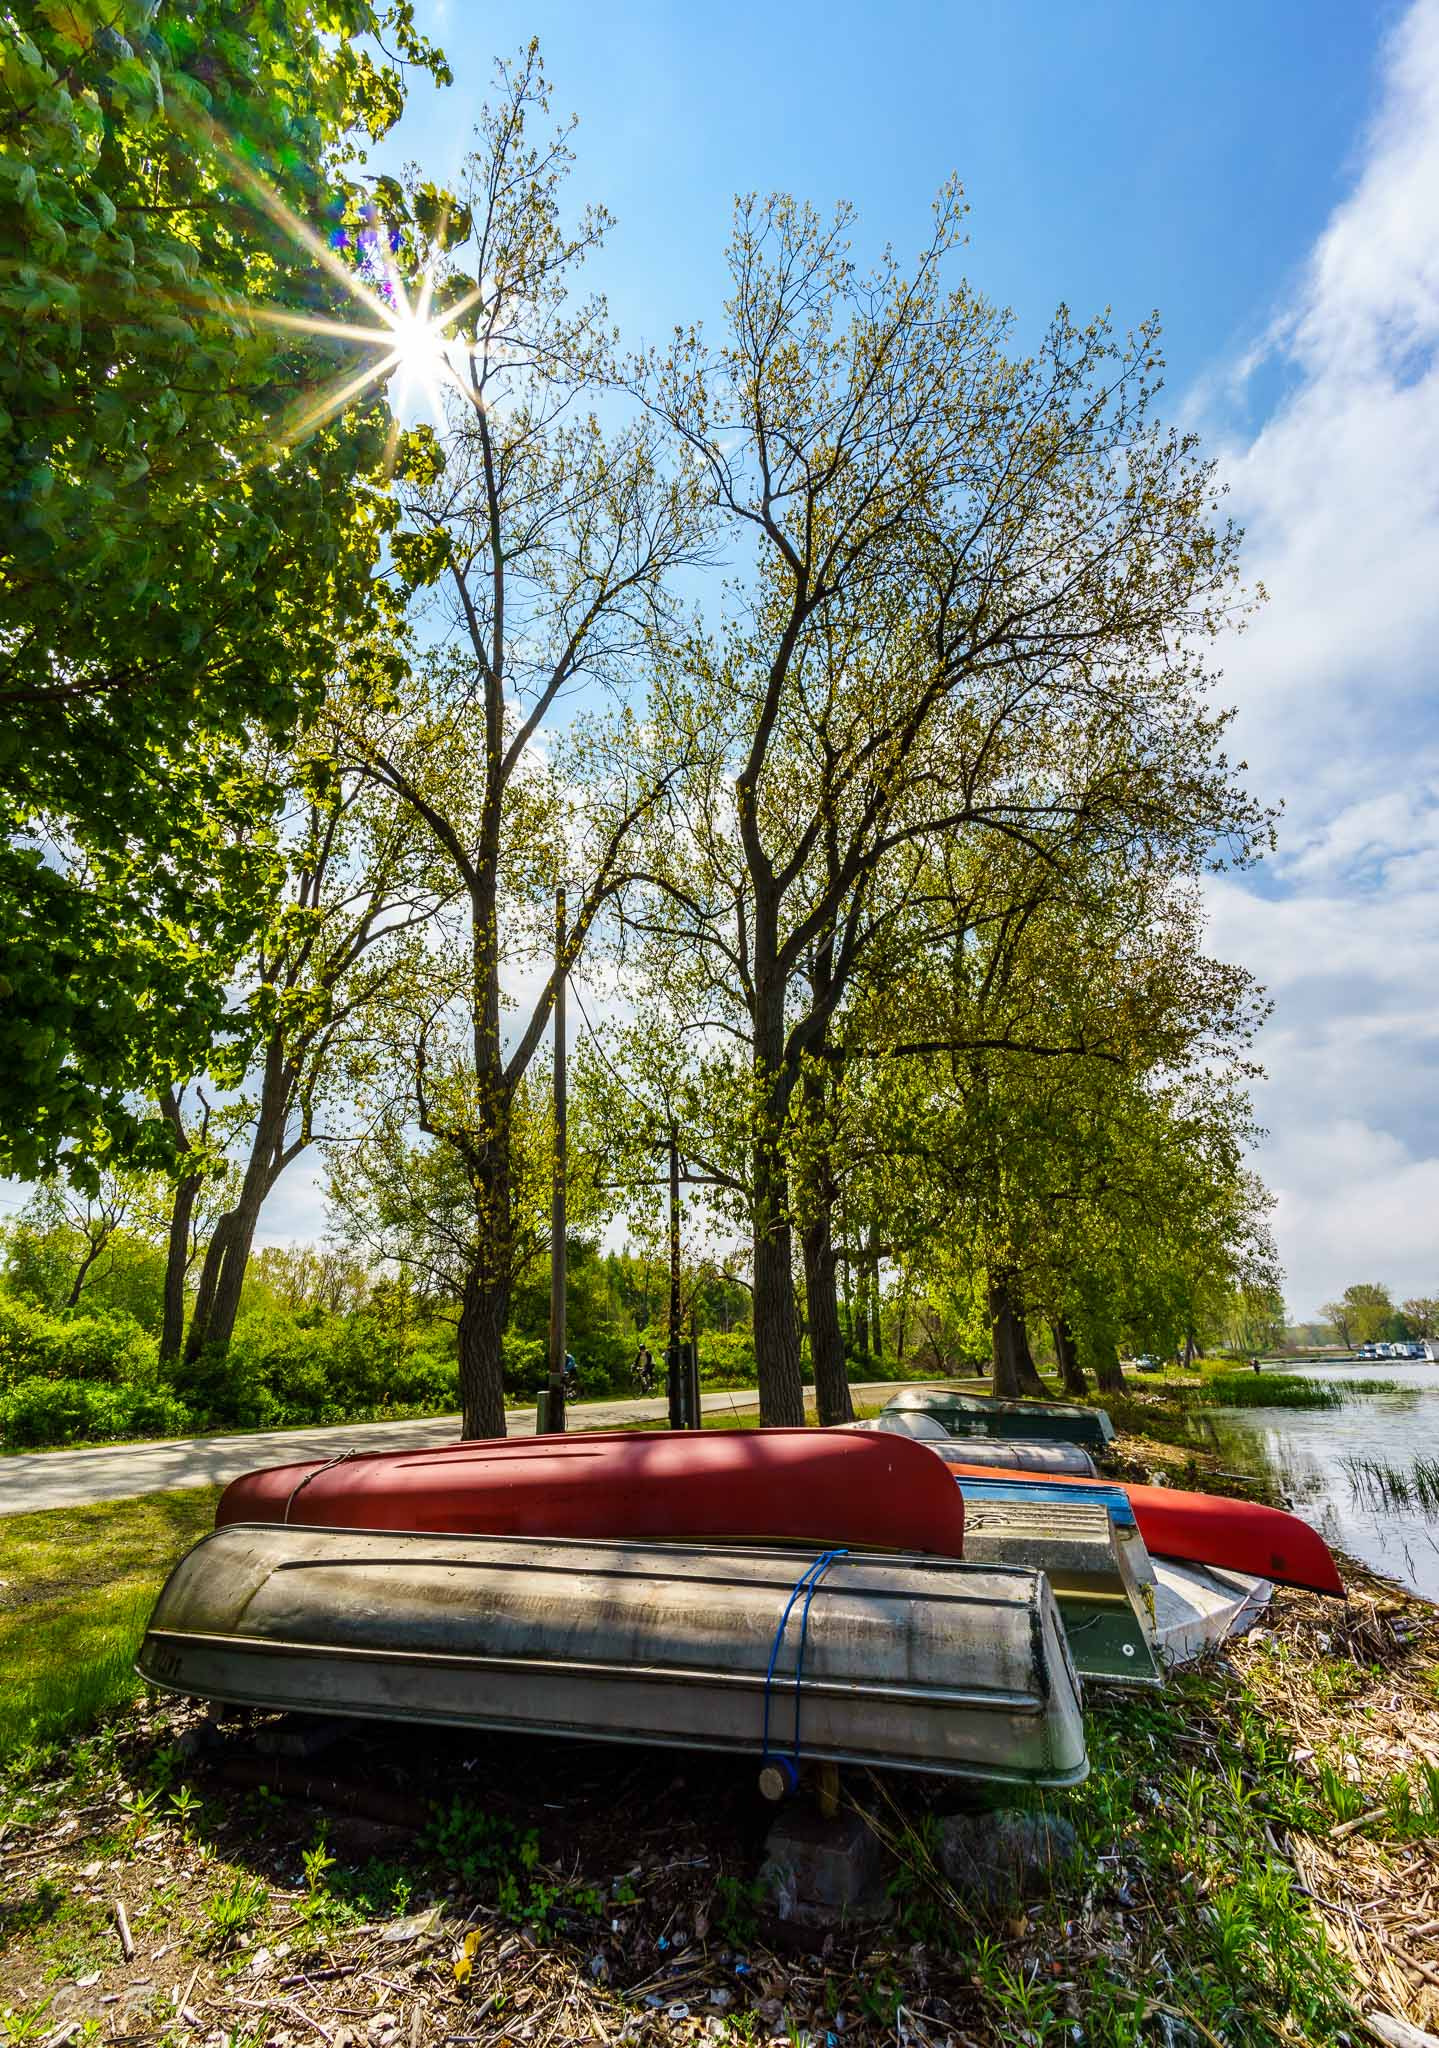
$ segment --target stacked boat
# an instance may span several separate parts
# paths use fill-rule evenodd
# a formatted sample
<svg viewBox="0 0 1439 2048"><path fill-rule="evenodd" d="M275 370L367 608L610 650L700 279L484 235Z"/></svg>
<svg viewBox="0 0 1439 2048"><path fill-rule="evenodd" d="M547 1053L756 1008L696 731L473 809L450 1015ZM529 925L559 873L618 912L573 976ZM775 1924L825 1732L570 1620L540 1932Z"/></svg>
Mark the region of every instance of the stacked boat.
<svg viewBox="0 0 1439 2048"><path fill-rule="evenodd" d="M1111 1435L1107 1417L1057 1404L991 1403L944 1388L903 1394L872 1424L849 1429L575 1434L306 1461L248 1474L225 1490L214 1531L181 1562L160 1594L138 1666L155 1685L213 1700L291 1710L750 1753L789 1780L807 1759L1055 1785L1075 1782L1086 1768L1079 1688L1085 1678L1153 1686L1176 1647L1191 1651L1215 1632L1176 1573L1202 1573L1210 1610L1250 1608L1273 1577L1342 1591L1325 1547L1303 1524L1276 1511L1101 1480L1090 1453Z"/></svg>

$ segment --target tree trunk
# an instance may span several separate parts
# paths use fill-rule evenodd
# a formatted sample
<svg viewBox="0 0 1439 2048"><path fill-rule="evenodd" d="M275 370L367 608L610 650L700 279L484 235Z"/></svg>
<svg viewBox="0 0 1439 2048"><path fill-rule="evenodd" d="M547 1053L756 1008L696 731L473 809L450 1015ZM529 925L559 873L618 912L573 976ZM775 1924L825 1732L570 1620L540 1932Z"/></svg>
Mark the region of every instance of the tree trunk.
<svg viewBox="0 0 1439 2048"><path fill-rule="evenodd" d="M836 1284L837 1262L832 1242L830 1209L822 1203L816 1216L804 1229L803 1243L810 1340L819 1423L823 1426L853 1421L854 1412L847 1379L843 1340L839 1319Z"/></svg>
<svg viewBox="0 0 1439 2048"><path fill-rule="evenodd" d="M1120 1364L1117 1347L1112 1340L1106 1339L1095 1347L1094 1361L1096 1384L1102 1393L1125 1393L1126 1384Z"/></svg>
<svg viewBox="0 0 1439 2048"><path fill-rule="evenodd" d="M295 1082L294 1070L286 1061L282 1036L275 1031L268 1042L255 1128L238 1199L212 1235L184 1353L186 1364L193 1363L204 1348L226 1349L232 1336L255 1232L263 1205L286 1161L285 1134ZM298 1143L289 1150L291 1158L300 1147Z"/></svg>
<svg viewBox="0 0 1439 2048"><path fill-rule="evenodd" d="M1197 1348L1192 1330L1186 1330L1182 1362L1183 1370L1187 1373L1192 1370Z"/></svg>
<svg viewBox="0 0 1439 2048"><path fill-rule="evenodd" d="M769 987L756 989L754 1060L761 1107L754 1154L754 1329L761 1426L803 1426L806 1421L794 1281L788 1180L784 1152L784 1126L790 1091L782 1072L784 1045L784 983L776 978Z"/></svg>
<svg viewBox="0 0 1439 2048"><path fill-rule="evenodd" d="M881 1304L879 1278L879 1233L876 1225L872 1222L867 1233L864 1278L869 1308L869 1329L870 1349L873 1361L877 1366L883 1363L884 1348L881 1327Z"/></svg>
<svg viewBox="0 0 1439 2048"><path fill-rule="evenodd" d="M74 1309L78 1304L85 1280L104 1247L110 1234L107 1229L99 1238L90 1242L87 1251L78 1268L65 1305L67 1309Z"/></svg>
<svg viewBox="0 0 1439 2048"><path fill-rule="evenodd" d="M754 1231L754 1325L761 1426L801 1426L806 1422L797 1317L793 1283L791 1227L782 1207L786 1193L783 1173L770 1168L757 1175L757 1201Z"/></svg>
<svg viewBox="0 0 1439 2048"><path fill-rule="evenodd" d="M162 1327L157 1354L161 1363L172 1363L180 1358L184 1330L185 1284L190 1255L189 1238L194 1207L202 1185L203 1176L197 1173L186 1176L175 1185L168 1237L164 1285Z"/></svg>
<svg viewBox="0 0 1439 2048"><path fill-rule="evenodd" d="M870 1325L869 1310L870 1300L867 1271L861 1263L858 1279L858 1293L856 1317L856 1348L858 1359L861 1363L867 1365L870 1359Z"/></svg>
<svg viewBox="0 0 1439 2048"><path fill-rule="evenodd" d="M1088 1397L1088 1384L1079 1361L1077 1346L1072 1330L1065 1318L1059 1317L1050 1325L1058 1361L1061 1381L1065 1392L1080 1398Z"/></svg>
<svg viewBox="0 0 1439 2048"><path fill-rule="evenodd" d="M1021 1314L1018 1310L1012 1274L991 1269L988 1281L988 1302L992 1326L993 1393L1003 1398L1015 1399L1044 1394L1045 1390L1034 1367Z"/></svg>
<svg viewBox="0 0 1439 2048"><path fill-rule="evenodd" d="M1023 1312L1016 1308L1014 1316L1018 1377L1022 1394L1029 1397L1045 1398L1048 1392L1035 1366L1027 1335L1027 1328Z"/></svg>
<svg viewBox="0 0 1439 2048"><path fill-rule="evenodd" d="M464 1290L458 1329L458 1364L461 1401L463 1438L504 1438L507 1432L504 1398L502 1336L508 1316L510 1287L507 1279L497 1284L472 1271Z"/></svg>

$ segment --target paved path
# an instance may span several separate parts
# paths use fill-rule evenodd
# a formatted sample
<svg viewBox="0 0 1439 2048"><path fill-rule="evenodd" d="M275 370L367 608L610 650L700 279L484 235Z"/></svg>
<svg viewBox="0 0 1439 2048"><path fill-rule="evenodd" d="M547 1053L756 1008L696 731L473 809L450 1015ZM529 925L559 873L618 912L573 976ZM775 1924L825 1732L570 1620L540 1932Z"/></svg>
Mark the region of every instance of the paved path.
<svg viewBox="0 0 1439 2048"><path fill-rule="evenodd" d="M341 1452L355 1445L370 1450L422 1448L454 1441L459 1430L458 1415L413 1420L254 1432L0 1457L0 1516L225 1482L258 1466ZM664 1397L585 1402L570 1409L572 1426L585 1429L615 1427L667 1414ZM705 1414L753 1411L758 1401L753 1389L704 1393L702 1403ZM510 1435L534 1434L535 1411L530 1407L508 1411L507 1424ZM852 1387L856 1401L885 1400L903 1383L885 1382Z"/></svg>

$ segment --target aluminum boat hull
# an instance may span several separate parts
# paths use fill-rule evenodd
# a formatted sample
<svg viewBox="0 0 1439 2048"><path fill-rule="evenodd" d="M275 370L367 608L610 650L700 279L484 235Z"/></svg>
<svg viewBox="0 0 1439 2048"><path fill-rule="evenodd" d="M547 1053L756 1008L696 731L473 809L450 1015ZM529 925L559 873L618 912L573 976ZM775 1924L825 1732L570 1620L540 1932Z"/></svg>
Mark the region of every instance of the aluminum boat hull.
<svg viewBox="0 0 1439 2048"><path fill-rule="evenodd" d="M936 1416L953 1437L984 1436L1014 1441L1069 1442L1100 1452L1115 1433L1106 1411L1077 1405L972 1394L943 1386L900 1390L886 1405L884 1413L921 1412Z"/></svg>
<svg viewBox="0 0 1439 2048"><path fill-rule="evenodd" d="M766 1674L788 1600L816 1556L813 1550L515 1539L289 1526L232 1524L204 1539L173 1571L151 1617L136 1667L149 1682L184 1695L268 1708L761 1755L767 1695L771 1753L793 1751L801 1612L793 1611L768 1684ZM923 1557L838 1556L820 1579L807 1620L800 1704L803 1757L1010 1782L1076 1783L1087 1769L1077 1678L1048 1581L1036 1572Z"/></svg>
<svg viewBox="0 0 1439 2048"><path fill-rule="evenodd" d="M1113 1495L1121 1495L1152 1555L1343 1597L1344 1587L1324 1539L1298 1516L1259 1503L1165 1487L1126 1484L1102 1486L1056 1476L1045 1480L1017 1473L1002 1478L982 1467L950 1467L968 1500L1030 1498L1056 1505L1075 1498L1099 1501L1116 1514Z"/></svg>
<svg viewBox="0 0 1439 2048"><path fill-rule="evenodd" d="M1098 1478L1098 1470L1090 1453L1080 1445L1064 1442L1024 1442L973 1436L956 1439L937 1417L921 1410L886 1410L872 1420L843 1426L861 1431L878 1431L906 1435L924 1442L946 1460L1008 1471L1029 1472L1039 1476L1059 1474L1068 1476Z"/></svg>

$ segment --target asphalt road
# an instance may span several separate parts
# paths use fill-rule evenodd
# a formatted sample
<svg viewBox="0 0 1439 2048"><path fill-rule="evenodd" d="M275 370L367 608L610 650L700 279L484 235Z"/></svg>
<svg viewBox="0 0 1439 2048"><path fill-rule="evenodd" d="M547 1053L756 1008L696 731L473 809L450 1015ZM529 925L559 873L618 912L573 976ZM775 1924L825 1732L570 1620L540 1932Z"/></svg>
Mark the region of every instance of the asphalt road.
<svg viewBox="0 0 1439 2048"><path fill-rule="evenodd" d="M377 1451L422 1448L455 1441L459 1428L458 1415L413 1420L221 1435L0 1457L0 1517L176 1489L223 1483L258 1466L339 1453L352 1447ZM570 1411L571 1426L582 1429L613 1427L665 1415L668 1406L662 1397L577 1403ZM753 1411L758 1399L753 1390L704 1393L701 1404L705 1413ZM509 1411L506 1424L511 1435L534 1434L535 1414L533 1407ZM851 1388L856 1401L887 1399L901 1382L881 1382Z"/></svg>

